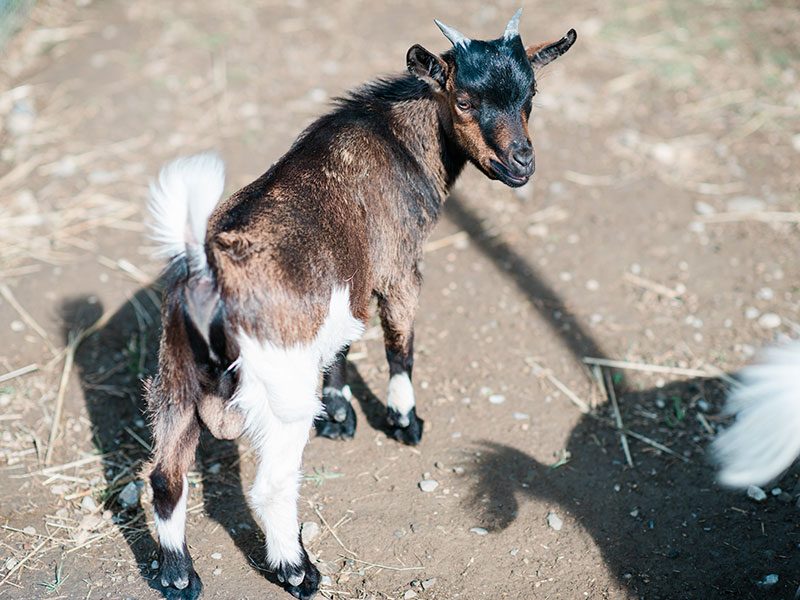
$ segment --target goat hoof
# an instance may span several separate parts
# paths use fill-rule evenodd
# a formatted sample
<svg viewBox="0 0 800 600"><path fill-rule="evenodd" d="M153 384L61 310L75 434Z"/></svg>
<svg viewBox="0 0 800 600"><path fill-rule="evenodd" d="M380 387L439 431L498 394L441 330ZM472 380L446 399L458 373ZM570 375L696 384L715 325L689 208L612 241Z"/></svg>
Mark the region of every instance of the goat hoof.
<svg viewBox="0 0 800 600"><path fill-rule="evenodd" d="M191 557L186 553L180 553L169 551L162 551L161 565L157 580L161 584L164 597L168 600L197 600L200 596L203 586L201 581L193 567Z"/></svg>
<svg viewBox="0 0 800 600"><path fill-rule="evenodd" d="M310 561L306 553L303 551L303 560L301 564L297 566L285 565L278 568L276 575L279 581L284 584L285 589L294 597L300 600L310 600L316 593L319 587L320 581L320 574L318 570Z"/></svg>
<svg viewBox="0 0 800 600"><path fill-rule="evenodd" d="M329 387L323 394L323 401L326 412L315 421L315 425L318 435L332 439L352 439L356 429L356 414L350 402L337 390L333 390L334 393L328 393Z"/></svg>
<svg viewBox="0 0 800 600"><path fill-rule="evenodd" d="M422 437L424 420L417 416L415 408L412 408L407 415L402 415L397 411L390 407L387 413L387 423L389 435L395 439L407 445L418 445Z"/></svg>

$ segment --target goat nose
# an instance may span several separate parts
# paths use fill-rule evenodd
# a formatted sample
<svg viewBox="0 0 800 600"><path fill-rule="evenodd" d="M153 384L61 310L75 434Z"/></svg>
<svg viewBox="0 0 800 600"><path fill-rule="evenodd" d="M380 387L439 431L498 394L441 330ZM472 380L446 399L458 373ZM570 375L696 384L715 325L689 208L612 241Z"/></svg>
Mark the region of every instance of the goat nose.
<svg viewBox="0 0 800 600"><path fill-rule="evenodd" d="M531 142L528 139L523 141L516 141L512 144L511 153L511 158L514 163L520 167L527 169L533 163L533 150Z"/></svg>

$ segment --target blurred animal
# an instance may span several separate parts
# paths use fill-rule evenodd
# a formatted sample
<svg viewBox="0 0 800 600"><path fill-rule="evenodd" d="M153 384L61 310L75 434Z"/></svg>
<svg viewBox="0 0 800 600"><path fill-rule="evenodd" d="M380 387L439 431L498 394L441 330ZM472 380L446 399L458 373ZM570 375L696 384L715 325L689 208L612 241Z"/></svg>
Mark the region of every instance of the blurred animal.
<svg viewBox="0 0 800 600"><path fill-rule="evenodd" d="M715 440L713 448L716 457L721 466L719 481L727 486L740 487L764 484L775 478L791 465L800 453L800 341L782 346L770 348L763 353L758 362L747 367L741 373L741 386L733 390L727 402L726 412L737 415L735 423Z"/></svg>
<svg viewBox="0 0 800 600"><path fill-rule="evenodd" d="M263 175L219 204L224 184L224 168L218 157L209 154L179 159L164 167L150 193L155 237L169 261L162 312L163 329L157 374L146 390L154 441L150 480L161 554L159 578L168 598L198 598L202 587L186 545L187 471L192 464L202 423L219 438L233 438L246 431L258 451L259 467L249 497L266 535L266 562L292 595L305 600L315 594L321 577L302 546L296 515L302 451L315 418L319 434L333 438L352 437L356 422L344 373L348 346L363 333L372 297L377 299L390 371L387 420L390 435L407 444L417 444L423 435L411 381L413 358L413 323L421 283L420 268L423 245L436 222L450 188L468 161L489 177L514 187L524 185L534 173L534 152L528 129L538 70L567 51L577 39L574 29L558 41L524 47L518 31L519 10L498 40L472 40L440 22L435 22L454 46L440 56L414 44L407 53L407 74L370 83L339 100L334 110L308 127L284 156ZM323 370L322 404L318 396L319 375Z"/></svg>

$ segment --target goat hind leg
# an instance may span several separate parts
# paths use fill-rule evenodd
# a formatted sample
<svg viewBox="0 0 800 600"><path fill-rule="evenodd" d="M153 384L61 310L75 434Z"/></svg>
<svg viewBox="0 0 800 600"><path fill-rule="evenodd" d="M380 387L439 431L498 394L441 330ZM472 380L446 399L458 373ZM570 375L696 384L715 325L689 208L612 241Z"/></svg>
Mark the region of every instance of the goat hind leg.
<svg viewBox="0 0 800 600"><path fill-rule="evenodd" d="M155 514L155 523L160 545L159 571L157 579L163 587L163 593L170 600L196 600L200 595L202 584L195 570L186 544L185 531L188 488L187 473L194 460L200 429L193 405L165 403L156 409L153 427L154 438L153 465L150 476Z"/></svg>
<svg viewBox="0 0 800 600"><path fill-rule="evenodd" d="M266 552L268 565L276 574L279 580L292 595L303 600L308 600L317 592L320 579L319 572L311 562L300 538L297 506L302 455L311 425L311 417L290 422L282 422L274 417L265 425L259 450L260 458L256 477L250 495L252 505L262 523L266 539Z"/></svg>

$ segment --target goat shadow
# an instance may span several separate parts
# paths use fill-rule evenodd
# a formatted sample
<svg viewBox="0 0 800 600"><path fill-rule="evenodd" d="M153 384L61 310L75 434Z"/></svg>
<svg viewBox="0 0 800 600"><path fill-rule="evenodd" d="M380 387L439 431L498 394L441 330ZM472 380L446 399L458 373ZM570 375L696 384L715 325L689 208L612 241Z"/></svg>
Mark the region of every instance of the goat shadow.
<svg viewBox="0 0 800 600"><path fill-rule="evenodd" d="M794 500L800 493L796 471L781 479L783 489L794 493L756 505L741 492L721 491L714 483L715 473L704 452L709 435L695 417L700 398L714 408L723 404L726 388L718 379L695 379L671 383L663 388L630 390L618 371L615 384L625 425L652 439L674 441L683 438L675 447L690 448L691 458L687 463L631 439L635 468L627 468L616 430L590 416L583 417L571 433L568 444L569 462L557 468L542 464L518 448L488 440L479 445L477 463L470 468L471 490L463 508L476 514L486 529L496 531L512 527L528 498L551 503L553 511L571 517L561 535L568 535L572 520L592 536L613 576L635 597L651 599L794 598L800 582L800 532ZM584 356L605 356L600 346L531 265L513 247L490 234L479 217L458 196L451 196L444 214L470 236L471 243L522 291L579 363ZM684 412L682 417L663 418L677 399ZM765 575L778 574L777 585L763 585Z"/></svg>
<svg viewBox="0 0 800 600"><path fill-rule="evenodd" d="M480 443L478 462L470 471L472 487L465 508L477 515L485 529L497 531L512 527L526 500L543 501L566 522L559 536L569 536L572 527L580 527L591 535L612 575L636 598L703 600L717 599L793 598L800 582L800 533L797 524L796 494L781 499L771 496L761 505L751 500L742 492L721 491L714 483L714 471L700 447L692 448L690 463L668 456L629 437L635 468L627 468L618 435L611 427L585 416L572 431L567 444L570 460L559 468L540 463L520 449L492 441ZM663 388L620 394L619 402L626 425L653 440L667 440L674 446L699 445L700 426L692 417L695 409L688 409L683 422L643 418L629 408L635 406L656 414L659 399L682 398L685 404L700 396L712 405L721 403L725 392L718 380L699 379L674 383ZM796 474L788 474L781 482L783 489L798 492ZM762 585L765 575L779 574L779 584L770 587ZM685 436L684 443L673 444L676 436ZM559 552L556 540L553 551Z"/></svg>
<svg viewBox="0 0 800 600"><path fill-rule="evenodd" d="M129 481L138 480L140 495L150 493L138 477L149 458L151 439L141 381L156 373L158 347L161 330L159 280L152 285L139 289L100 329L81 344L74 359L92 428L93 442L98 452L104 455L103 470L107 487L104 506L112 511L113 519L134 555L141 575L153 589L162 591L151 565L158 555L156 542L145 524L148 516L139 502L133 507L122 506L118 494ZM263 534L253 517L244 495L239 451L236 441L217 440L204 430L200 438L195 469L199 471L202 482L203 503L206 514L230 534L235 544L252 566L271 581L277 583L265 565ZM61 306L62 330L66 342L76 332L94 323L103 313L103 306L92 297L77 297L65 301ZM380 403L353 366L349 364L350 382L358 396L368 422L379 430L384 428ZM188 530L189 542L201 538L202 532ZM190 487L197 487L197 481L190 481Z"/></svg>

